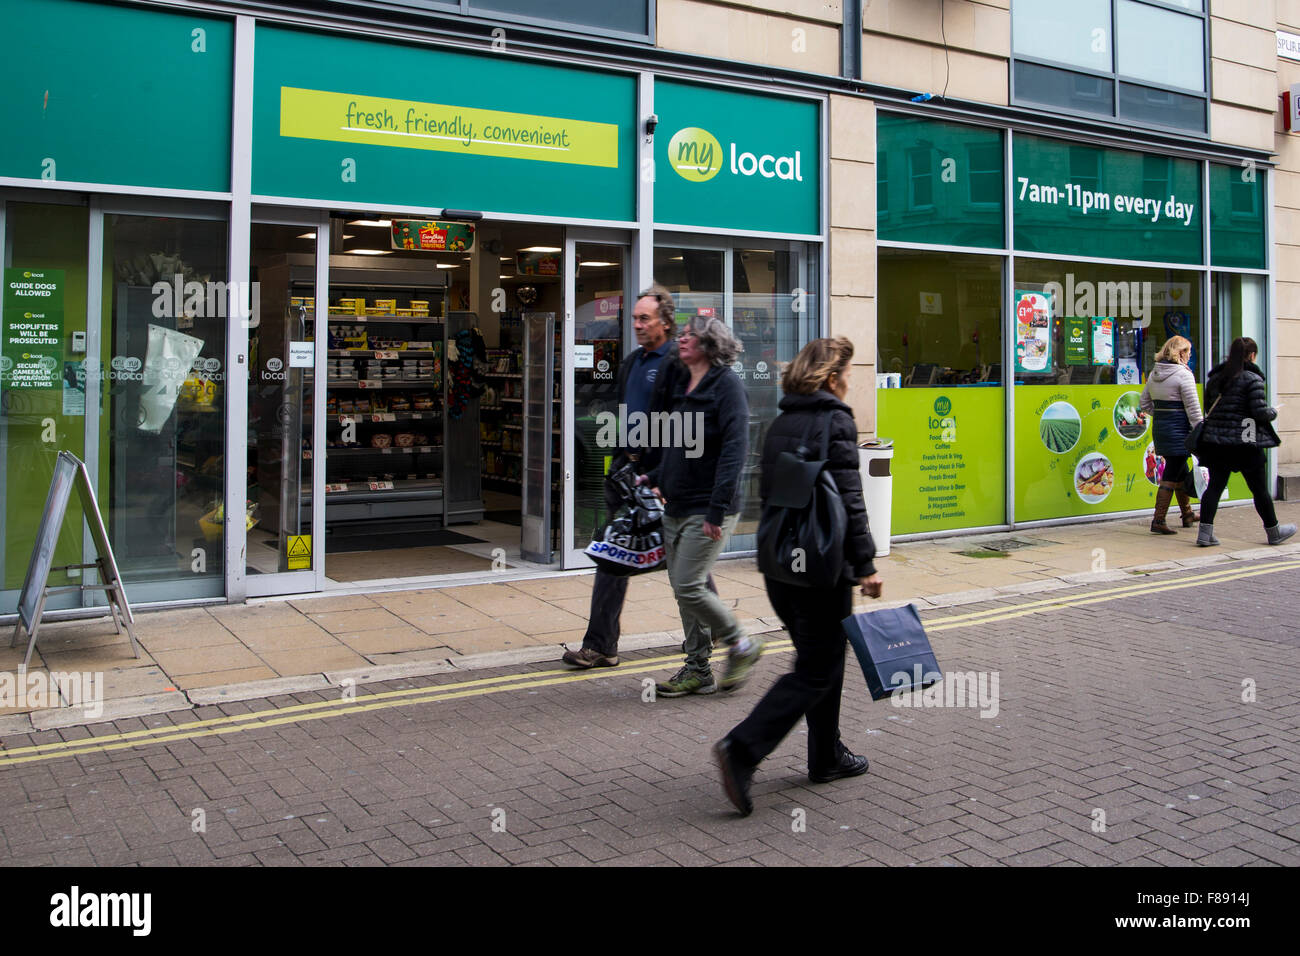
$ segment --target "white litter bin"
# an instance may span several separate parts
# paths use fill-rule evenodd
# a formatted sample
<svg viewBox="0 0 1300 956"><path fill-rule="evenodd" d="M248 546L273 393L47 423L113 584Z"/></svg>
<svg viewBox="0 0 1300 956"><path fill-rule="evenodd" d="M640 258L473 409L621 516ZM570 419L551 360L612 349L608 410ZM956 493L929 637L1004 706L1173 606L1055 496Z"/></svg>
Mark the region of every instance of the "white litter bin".
<svg viewBox="0 0 1300 956"><path fill-rule="evenodd" d="M863 443L859 446L860 456L860 471L868 520L877 556L889 555L892 500L892 484L891 463L894 451L892 440L876 438Z"/></svg>

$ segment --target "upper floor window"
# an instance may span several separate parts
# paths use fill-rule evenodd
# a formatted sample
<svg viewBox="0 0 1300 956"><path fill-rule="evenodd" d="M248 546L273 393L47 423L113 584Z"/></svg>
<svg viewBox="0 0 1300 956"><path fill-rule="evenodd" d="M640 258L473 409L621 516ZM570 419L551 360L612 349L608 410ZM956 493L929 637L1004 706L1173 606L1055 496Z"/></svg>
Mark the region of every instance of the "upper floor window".
<svg viewBox="0 0 1300 956"><path fill-rule="evenodd" d="M1207 19L1203 0L1012 0L1012 98L1015 103L1049 107L1068 112L1114 117L1142 125L1206 133L1208 100Z"/></svg>
<svg viewBox="0 0 1300 956"><path fill-rule="evenodd" d="M372 13L378 8L399 9L436 14L456 14L501 22L508 29L512 24L531 29L552 29L636 40L652 40L652 0L501 0L339 0L326 4L297 0L295 5L308 8L325 6L336 7L341 2L358 8L361 12Z"/></svg>

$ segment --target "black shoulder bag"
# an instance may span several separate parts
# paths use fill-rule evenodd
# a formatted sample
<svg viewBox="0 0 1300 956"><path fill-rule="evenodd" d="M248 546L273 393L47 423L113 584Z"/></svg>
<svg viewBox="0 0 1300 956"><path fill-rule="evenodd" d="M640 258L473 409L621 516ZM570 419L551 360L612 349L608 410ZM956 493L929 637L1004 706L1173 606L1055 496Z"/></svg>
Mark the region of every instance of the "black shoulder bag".
<svg viewBox="0 0 1300 956"><path fill-rule="evenodd" d="M830 419L828 415L824 418L819 460L808 460L809 450L806 443L811 425L801 441L798 455L783 451L774 462L770 496L761 513L757 536L759 570L766 576L794 586L829 588L838 584L843 576L845 539L847 528L846 512L834 480L827 468Z"/></svg>

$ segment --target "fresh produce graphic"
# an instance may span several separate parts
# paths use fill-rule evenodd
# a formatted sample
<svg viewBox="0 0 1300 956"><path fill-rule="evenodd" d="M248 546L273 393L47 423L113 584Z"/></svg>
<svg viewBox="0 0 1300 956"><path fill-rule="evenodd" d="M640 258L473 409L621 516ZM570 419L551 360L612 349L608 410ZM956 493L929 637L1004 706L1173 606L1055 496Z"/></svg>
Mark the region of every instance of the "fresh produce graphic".
<svg viewBox="0 0 1300 956"><path fill-rule="evenodd" d="M1075 487L1081 499L1091 504L1099 503L1109 495L1114 483L1114 469L1109 459L1099 453L1091 453L1083 457L1075 468L1074 479Z"/></svg>
<svg viewBox="0 0 1300 956"><path fill-rule="evenodd" d="M1067 452L1077 444L1082 429L1080 416L1076 409L1067 402L1059 401L1052 404L1044 411L1040 423L1040 435L1044 444L1049 451L1059 454Z"/></svg>
<svg viewBox="0 0 1300 956"><path fill-rule="evenodd" d="M1141 438L1146 433L1149 424L1146 416L1140 409L1140 392L1130 391L1122 394L1115 404L1113 414L1115 428L1125 439L1134 440Z"/></svg>

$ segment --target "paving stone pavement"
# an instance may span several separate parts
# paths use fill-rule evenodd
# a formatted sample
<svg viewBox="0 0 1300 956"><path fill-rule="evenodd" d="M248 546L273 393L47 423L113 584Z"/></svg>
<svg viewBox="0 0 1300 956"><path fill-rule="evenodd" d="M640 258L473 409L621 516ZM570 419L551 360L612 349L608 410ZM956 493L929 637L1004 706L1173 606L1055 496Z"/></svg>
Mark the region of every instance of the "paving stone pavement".
<svg viewBox="0 0 1300 956"><path fill-rule="evenodd" d="M202 707L185 712L4 738L0 759L0 863L31 865L918 865L1300 865L1300 625L1288 605L1300 588L1300 569L1284 561L1282 571L1203 581L1223 568L1199 569L1125 584L1146 589L1108 599L1116 584L1096 584L1043 596L1025 595L923 613L943 669L998 674L997 715L983 718L975 708L904 708L869 700L851 655L841 718L845 742L873 761L868 776L819 786L806 781L803 730L793 733L757 773L752 817L736 818L723 796L708 751L792 662L790 653L766 654L751 684L736 695L644 702L641 680L675 670L678 655L659 649L630 654L619 668L570 677L547 662L358 687L355 702L372 710L20 764L6 764L23 748L339 699L335 690ZM452 685L461 696L395 706L378 694ZM1232 572L1266 571L1273 563L1253 562ZM1068 598L1073 604L1060 610L1034 603ZM207 832L192 831L200 810Z"/></svg>

